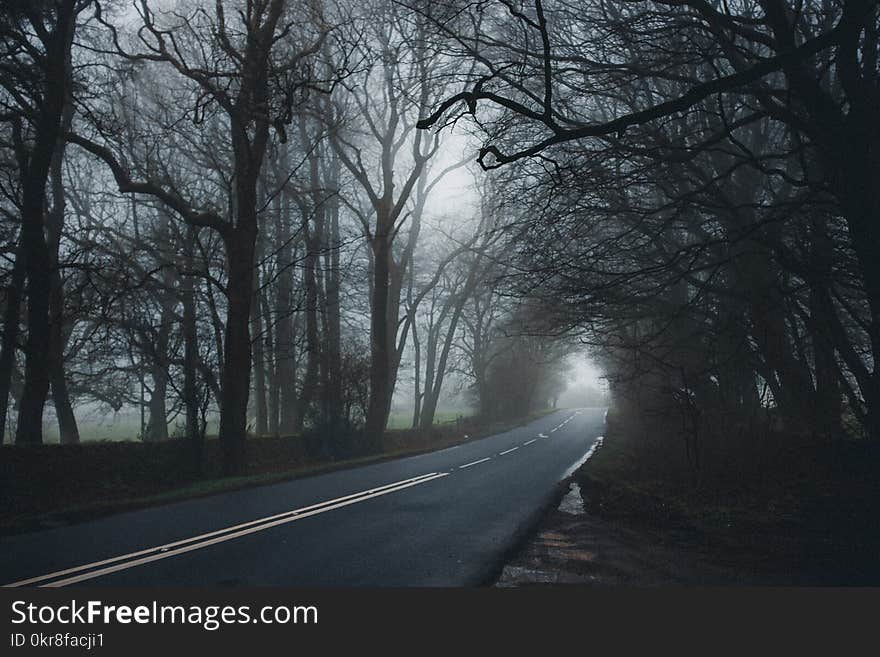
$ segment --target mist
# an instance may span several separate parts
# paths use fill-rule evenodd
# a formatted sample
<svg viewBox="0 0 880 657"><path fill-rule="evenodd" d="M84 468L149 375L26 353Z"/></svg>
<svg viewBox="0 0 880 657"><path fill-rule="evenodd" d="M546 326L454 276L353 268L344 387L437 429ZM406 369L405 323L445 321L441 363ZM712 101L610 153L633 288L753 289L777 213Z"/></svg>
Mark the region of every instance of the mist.
<svg viewBox="0 0 880 657"><path fill-rule="evenodd" d="M564 472L585 453L610 460L602 485L608 499L631 499L649 488L698 524L726 502L751 522L743 498L781 509L791 499L804 499L805 527L823 514L822 486L851 501L871 476L880 432L880 195L877 3L801 2L796 13L782 1L728 3L402 0L140 0L130 3L59 0L6 3L0 15L0 287L0 448L16 466L6 482L21 506L9 519L47 513L72 489L70 507L163 495L310 473L475 445L494 445L467 463L438 462L437 477L549 444L530 474Z"/></svg>

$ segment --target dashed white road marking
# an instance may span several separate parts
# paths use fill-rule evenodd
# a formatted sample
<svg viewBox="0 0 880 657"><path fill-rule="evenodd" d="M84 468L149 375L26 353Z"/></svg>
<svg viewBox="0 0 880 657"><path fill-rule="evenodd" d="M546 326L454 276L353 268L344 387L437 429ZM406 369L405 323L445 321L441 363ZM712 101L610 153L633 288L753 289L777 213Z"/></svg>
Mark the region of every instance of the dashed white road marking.
<svg viewBox="0 0 880 657"><path fill-rule="evenodd" d="M524 444L523 442L523 446L527 446L535 442L536 442L537 439L536 438L525 442Z"/></svg>
<svg viewBox="0 0 880 657"><path fill-rule="evenodd" d="M459 466L459 469L464 469L484 462L488 461L492 458L491 457L488 457L475 461Z"/></svg>
<svg viewBox="0 0 880 657"><path fill-rule="evenodd" d="M548 438L548 435L547 435L543 433L539 433L537 437L538 438Z"/></svg>
<svg viewBox="0 0 880 657"><path fill-rule="evenodd" d="M500 452L499 455L505 455L510 453L519 449L519 445L510 449Z"/></svg>

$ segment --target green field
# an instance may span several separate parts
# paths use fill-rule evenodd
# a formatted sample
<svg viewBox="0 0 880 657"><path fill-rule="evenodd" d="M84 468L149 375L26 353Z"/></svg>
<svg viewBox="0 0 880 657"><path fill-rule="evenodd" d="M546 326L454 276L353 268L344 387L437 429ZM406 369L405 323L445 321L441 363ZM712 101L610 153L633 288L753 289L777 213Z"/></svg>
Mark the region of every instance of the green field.
<svg viewBox="0 0 880 657"><path fill-rule="evenodd" d="M129 414L114 417L112 413L102 417L98 413L91 412L82 418L78 418L78 428L82 442L107 441L137 441L141 430L141 426L139 417ZM59 442L58 428L54 421L49 420L44 425L44 441L51 444ZM168 425L169 436L174 436L181 431L182 419L178 419ZM218 422L209 420L207 428L208 434L217 433Z"/></svg>
<svg viewBox="0 0 880 657"><path fill-rule="evenodd" d="M138 417L130 415L114 417L111 413L104 417L92 412L85 417L79 419L78 424L81 440L85 442L100 441L137 441L140 431L140 421ZM388 429L394 430L411 428L412 420L411 412L401 412L392 412L389 418ZM472 413L467 410L442 410L436 412L434 423L441 424L454 421L460 417L468 417ZM49 420L44 427L44 438L47 443L59 443L57 424ZM218 423L209 421L208 434L216 433ZM175 424L169 425L169 435L173 436L178 428Z"/></svg>

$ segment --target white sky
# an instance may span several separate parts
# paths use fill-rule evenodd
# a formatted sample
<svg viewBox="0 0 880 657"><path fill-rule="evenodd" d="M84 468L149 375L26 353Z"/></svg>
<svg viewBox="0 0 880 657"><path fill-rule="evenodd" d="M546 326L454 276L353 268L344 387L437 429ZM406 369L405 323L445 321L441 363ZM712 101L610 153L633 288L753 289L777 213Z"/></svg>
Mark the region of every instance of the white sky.
<svg viewBox="0 0 880 657"><path fill-rule="evenodd" d="M453 133L447 130L438 154L431 163L431 179L448 167L462 160L464 156L469 156L467 164L447 173L431 192L426 210L433 215L475 213L478 207L473 171L478 165L476 164L477 150L471 139L465 135Z"/></svg>
<svg viewBox="0 0 880 657"><path fill-rule="evenodd" d="M606 390L606 382L602 379L603 373L589 358L587 354L581 353L570 357L571 371L571 382L570 387L573 388L582 385L598 388L600 390Z"/></svg>

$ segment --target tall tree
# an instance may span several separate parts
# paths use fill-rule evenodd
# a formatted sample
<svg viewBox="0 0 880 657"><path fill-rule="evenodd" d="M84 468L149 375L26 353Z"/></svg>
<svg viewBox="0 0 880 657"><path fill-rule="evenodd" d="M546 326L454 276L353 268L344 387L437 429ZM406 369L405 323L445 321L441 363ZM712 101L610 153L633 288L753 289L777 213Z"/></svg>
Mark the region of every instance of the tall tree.
<svg viewBox="0 0 880 657"><path fill-rule="evenodd" d="M232 161L233 209L229 216L208 205L200 207L160 180L134 180L131 172L107 146L78 135L70 139L103 159L109 165L121 191L150 195L165 203L193 226L210 228L220 234L226 250L226 313L221 391L219 438L223 447L223 468L226 473L236 472L243 466L251 365L250 319L254 285L255 250L259 223L258 180L273 129L286 139L284 124L292 119L292 109L305 88L316 83L307 75L309 59L318 51L329 30L316 4L302 6L282 0L243 0L239 11L228 12L223 2L202 3L191 14L156 12L147 0L141 0L137 6L141 26L136 35L141 49L133 52L123 46L111 25L117 53L132 63L155 63L176 72L194 90L196 112L219 111L228 125L227 143Z"/></svg>
<svg viewBox="0 0 880 657"><path fill-rule="evenodd" d="M73 85L71 52L78 14L92 3L81 0L56 0L43 2L8 2L0 22L0 36L5 64L0 80L4 94L3 120L10 123L20 174L20 248L17 255L23 260L22 272L13 280L13 287L26 277L27 313L27 337L25 347L25 375L16 436L16 443L37 444L43 441L43 412L51 380L56 384L58 401L65 427L64 439L76 441L75 422L71 427L61 366L58 339L53 340L50 305L56 305L54 314L59 315L60 285L57 273L57 239L63 217L63 199L56 196L54 210L47 216L47 187L54 170L56 185L60 185L60 163L63 151L65 123L69 120ZM8 393L7 376L11 353L18 292L13 289L6 327L12 332L4 350L3 384L0 391ZM4 417L8 399L3 399ZM50 245L46 229L55 243Z"/></svg>
<svg viewBox="0 0 880 657"><path fill-rule="evenodd" d="M400 319L402 291L418 239L425 199L438 180L459 164L448 167L428 181L429 164L441 148L439 133L429 138L414 128L421 113L444 88L443 62L431 45L429 23L391 3L379 3L367 14L369 39L362 44L365 69L360 87L349 89L337 104L332 119L337 123L331 131L331 142L342 164L352 176L367 199L367 212L351 201L347 204L356 211L369 246L371 262L370 295L370 394L365 430L368 441L378 441L387 424L406 333L398 330L408 325Z"/></svg>
<svg viewBox="0 0 880 657"><path fill-rule="evenodd" d="M488 170L533 157L554 158L575 142L598 152L609 139L627 140L627 135L640 134L634 128L673 120L717 98L723 106L735 106L745 98L753 112L739 121L751 122L767 117L791 133L796 146L809 154L800 161L812 162L810 175L832 193L847 226L870 311L868 334L874 363L880 354L880 271L875 254L880 241L880 226L875 219L880 210L871 182L880 176L880 129L875 118L880 108L879 38L880 6L875 0L810 1L793 6L783 0L756 0L733 5L691 1L573 3L568 0L501 2L454 14L454 21L434 20L460 54L479 63L465 90L447 97L419 127L431 127L460 103L489 129L478 160ZM866 428L868 435L880 436L880 371L874 368L864 376L862 391L867 409ZM634 104L620 98L621 89L633 92ZM776 178L779 169L761 167L768 179ZM485 104L497 110L488 115L480 108ZM723 129L730 134L738 125L727 123Z"/></svg>

